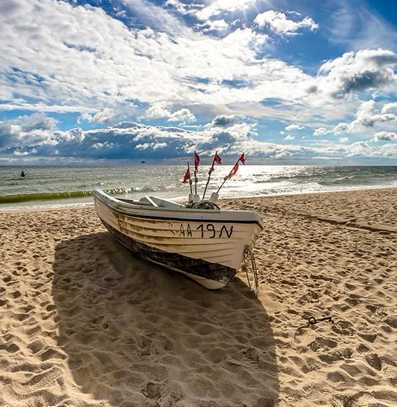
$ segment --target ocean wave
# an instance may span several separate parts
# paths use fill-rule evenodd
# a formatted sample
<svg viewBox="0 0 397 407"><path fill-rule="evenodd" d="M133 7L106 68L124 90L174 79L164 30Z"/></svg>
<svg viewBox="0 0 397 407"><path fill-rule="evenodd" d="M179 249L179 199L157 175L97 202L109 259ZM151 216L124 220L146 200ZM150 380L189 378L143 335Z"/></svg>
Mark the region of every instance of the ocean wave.
<svg viewBox="0 0 397 407"><path fill-rule="evenodd" d="M80 190L76 191L43 192L25 193L0 196L0 204L5 204L18 203L32 201L60 200L74 198L83 198L92 196L95 191L87 190ZM155 188L147 186L142 187L117 187L106 189L104 191L111 195L122 195L134 193L144 193L157 192L168 189L166 187L162 188Z"/></svg>
<svg viewBox="0 0 397 407"><path fill-rule="evenodd" d="M13 203L17 203L30 201L49 200L53 200L73 198L79 198L91 196L94 193L91 191L74 191L70 192L49 192L37 193L19 194L0 196L0 204Z"/></svg>

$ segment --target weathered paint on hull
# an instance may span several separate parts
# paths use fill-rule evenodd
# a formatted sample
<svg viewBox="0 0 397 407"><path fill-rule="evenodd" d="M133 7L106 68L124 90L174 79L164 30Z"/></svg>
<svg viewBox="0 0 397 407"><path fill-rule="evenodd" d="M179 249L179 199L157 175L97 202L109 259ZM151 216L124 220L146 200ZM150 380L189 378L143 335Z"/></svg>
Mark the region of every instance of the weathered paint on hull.
<svg viewBox="0 0 397 407"><path fill-rule="evenodd" d="M228 283L235 275L237 271L219 264L207 262L203 260L191 258L174 253L170 253L153 248L138 242L131 238L123 234L102 220L104 225L117 239L120 243L136 255L152 262L183 274L197 282L208 289L219 289L225 287Z"/></svg>
<svg viewBox="0 0 397 407"><path fill-rule="evenodd" d="M176 217L172 218L169 213L163 216L164 211L158 210L130 209L128 214L116 207L112 201L96 197L95 205L98 216L104 224L116 237L120 242L134 253L151 261L186 275L205 287L211 289L218 289L224 287L235 275L241 264L245 247L252 244L261 227L257 222L244 219L238 219L238 213L221 213L211 213L212 220L197 219L198 215L204 218L204 213L197 214L186 211L175 213Z"/></svg>

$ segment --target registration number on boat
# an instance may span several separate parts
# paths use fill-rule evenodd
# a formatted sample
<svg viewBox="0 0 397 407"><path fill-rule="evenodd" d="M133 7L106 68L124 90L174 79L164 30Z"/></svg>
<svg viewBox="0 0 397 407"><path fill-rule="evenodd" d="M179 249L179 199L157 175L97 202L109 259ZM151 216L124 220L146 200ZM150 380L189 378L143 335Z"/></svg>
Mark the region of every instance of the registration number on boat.
<svg viewBox="0 0 397 407"><path fill-rule="evenodd" d="M182 222L179 226L179 230L173 230L173 232L181 237L189 238L194 236L203 238L208 239L223 238L230 239L233 233L233 225L223 225L217 229L214 224L209 223L197 225L183 224Z"/></svg>

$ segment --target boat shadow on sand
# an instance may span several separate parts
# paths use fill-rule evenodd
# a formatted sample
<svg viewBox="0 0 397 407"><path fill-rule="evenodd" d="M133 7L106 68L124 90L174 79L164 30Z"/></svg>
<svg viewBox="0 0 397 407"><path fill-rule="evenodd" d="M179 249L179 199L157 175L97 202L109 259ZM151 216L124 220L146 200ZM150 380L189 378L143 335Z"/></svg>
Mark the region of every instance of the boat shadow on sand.
<svg viewBox="0 0 397 407"><path fill-rule="evenodd" d="M184 277L133 257L128 251L112 240L108 233L97 233L61 242L56 247L53 294L59 317L59 344L67 354L68 365L74 381L87 400L106 400L110 405L127 407L138 406L200 406L204 407L245 406L277 406L279 385L274 340L268 316L261 303L253 297L244 283L237 278L221 291L209 291Z"/></svg>

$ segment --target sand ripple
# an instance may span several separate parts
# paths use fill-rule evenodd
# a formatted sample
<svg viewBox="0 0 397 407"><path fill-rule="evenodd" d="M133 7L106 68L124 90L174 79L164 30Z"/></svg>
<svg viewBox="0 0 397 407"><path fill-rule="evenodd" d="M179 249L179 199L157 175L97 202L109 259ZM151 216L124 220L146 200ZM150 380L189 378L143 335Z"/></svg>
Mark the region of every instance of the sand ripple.
<svg viewBox="0 0 397 407"><path fill-rule="evenodd" d="M251 407L272 406L390 407L397 405L397 235L390 231L379 231L358 227L350 222L329 222L331 216L345 217L368 225L379 224L395 227L397 190L388 190L262 199L247 199L222 204L255 209L263 214L266 227L259 239L256 250L257 261L261 274L261 294L258 300L252 298L242 276L221 292L208 292L187 279L135 259L128 252L112 241L99 223L92 208L15 214L0 214L0 406L14 407L79 406L189 406L212 407L243 406ZM331 315L332 320L308 326L308 317L320 318Z"/></svg>

